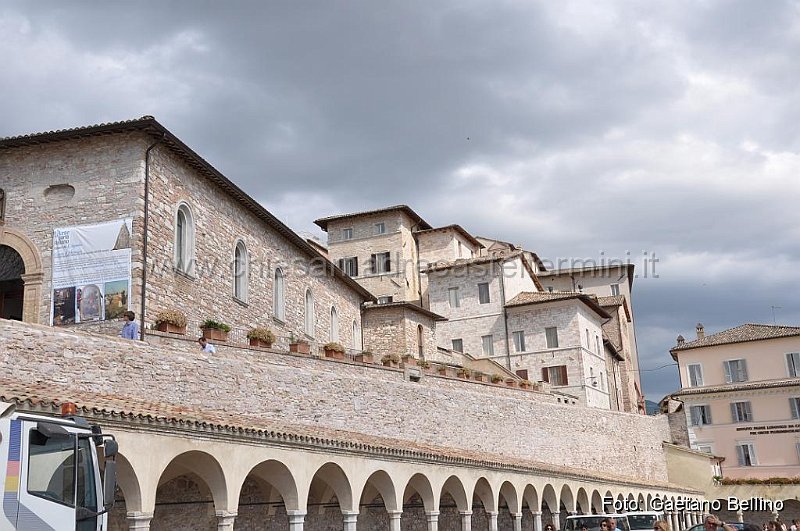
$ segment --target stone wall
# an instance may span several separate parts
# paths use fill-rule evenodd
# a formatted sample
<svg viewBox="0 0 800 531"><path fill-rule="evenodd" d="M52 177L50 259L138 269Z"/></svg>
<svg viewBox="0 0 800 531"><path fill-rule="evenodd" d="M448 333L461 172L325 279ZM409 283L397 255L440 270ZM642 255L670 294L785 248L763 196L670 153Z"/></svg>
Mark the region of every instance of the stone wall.
<svg viewBox="0 0 800 531"><path fill-rule="evenodd" d="M419 347L418 326L422 326L423 354L428 360L436 355L436 346L433 319L422 313L403 306L387 305L373 305L365 309L363 321L364 325L364 348L380 356L386 354L409 354L419 358Z"/></svg>
<svg viewBox="0 0 800 531"><path fill-rule="evenodd" d="M304 424L445 447L539 461L553 465L575 467L613 476L626 476L643 482L667 477L662 441L670 438L666 419L592 409L591 415L576 414L576 407L553 404L553 396L427 375L418 382L404 380L402 371L398 370L221 346L215 356L199 352L194 343L179 341L157 345L0 320L0 373L22 385L37 384L45 373L53 385L87 392L142 399L259 419L266 428L271 422ZM624 438L609 438L607 433L626 433Z"/></svg>

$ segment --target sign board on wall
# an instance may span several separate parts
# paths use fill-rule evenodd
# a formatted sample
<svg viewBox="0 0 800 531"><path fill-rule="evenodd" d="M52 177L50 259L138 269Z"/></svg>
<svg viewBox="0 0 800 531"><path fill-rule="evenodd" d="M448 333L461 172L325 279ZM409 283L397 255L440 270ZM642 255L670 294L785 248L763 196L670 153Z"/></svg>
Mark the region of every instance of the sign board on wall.
<svg viewBox="0 0 800 531"><path fill-rule="evenodd" d="M51 326L119 318L127 310L131 289L131 241L132 219L124 219L105 223L61 228L56 228L53 233Z"/></svg>

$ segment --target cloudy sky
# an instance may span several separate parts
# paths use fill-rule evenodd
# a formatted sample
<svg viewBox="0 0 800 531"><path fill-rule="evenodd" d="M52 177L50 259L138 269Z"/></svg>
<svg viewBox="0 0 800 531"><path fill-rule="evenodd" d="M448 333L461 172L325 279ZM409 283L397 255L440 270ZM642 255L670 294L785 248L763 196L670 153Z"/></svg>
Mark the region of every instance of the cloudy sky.
<svg viewBox="0 0 800 531"><path fill-rule="evenodd" d="M311 222L319 216L401 203L409 204L432 224L460 223L473 233L518 242L547 259L627 257L640 265L643 252L657 255L656 278L638 278L633 287L641 367L652 370L671 362L668 352L678 334L691 338L698 320L711 333L749 321L800 325L796 277L800 264L800 4L796 1L588 2L479 1L225 2L12 2L0 5L0 137L152 115L294 229L324 236ZM678 387L675 367L642 372L647 397L656 400Z"/></svg>

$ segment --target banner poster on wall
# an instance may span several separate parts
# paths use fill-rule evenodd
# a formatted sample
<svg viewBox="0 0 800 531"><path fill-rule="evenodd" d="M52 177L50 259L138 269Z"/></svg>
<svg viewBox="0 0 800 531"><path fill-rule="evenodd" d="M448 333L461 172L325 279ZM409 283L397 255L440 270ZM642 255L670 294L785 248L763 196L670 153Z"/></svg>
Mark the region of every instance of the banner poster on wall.
<svg viewBox="0 0 800 531"><path fill-rule="evenodd" d="M105 223L59 228L53 232L51 325L56 326L91 321L118 319L128 308L131 289L131 239L132 219L124 219Z"/></svg>

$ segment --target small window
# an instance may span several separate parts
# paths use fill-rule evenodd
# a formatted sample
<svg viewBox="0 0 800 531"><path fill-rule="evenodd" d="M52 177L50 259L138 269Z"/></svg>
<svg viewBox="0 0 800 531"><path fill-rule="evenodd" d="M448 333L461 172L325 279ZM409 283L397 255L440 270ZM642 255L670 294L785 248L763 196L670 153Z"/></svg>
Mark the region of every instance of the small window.
<svg viewBox="0 0 800 531"><path fill-rule="evenodd" d="M548 286L547 288L548 292L552 293L554 290L555 289L551 286Z"/></svg>
<svg viewBox="0 0 800 531"><path fill-rule="evenodd" d="M479 300L480 304L486 304L490 303L490 299L489 284L487 283L478 283L479 296Z"/></svg>
<svg viewBox="0 0 800 531"><path fill-rule="evenodd" d="M374 223L373 232L376 235L386 234L386 229L385 224L384 222Z"/></svg>
<svg viewBox="0 0 800 531"><path fill-rule="evenodd" d="M612 296L617 296L620 294L619 285L620 284L611 284L611 292Z"/></svg>
<svg viewBox="0 0 800 531"><path fill-rule="evenodd" d="M359 325L357 321L353 321L352 328L352 346L353 350L359 350L362 348L361 341L361 337Z"/></svg>
<svg viewBox="0 0 800 531"><path fill-rule="evenodd" d="M745 359L738 359L736 360L729 360L724 362L725 376L727 383L744 382L748 380L746 365Z"/></svg>
<svg viewBox="0 0 800 531"><path fill-rule="evenodd" d="M697 445L696 448L697 451L709 454L713 454L711 445Z"/></svg>
<svg viewBox="0 0 800 531"><path fill-rule="evenodd" d="M391 272L391 267L390 252L386 252L382 253L371 254L372 272L375 274L382 274Z"/></svg>
<svg viewBox="0 0 800 531"><path fill-rule="evenodd" d="M793 419L800 419L800 398L796 397L789 398L791 414Z"/></svg>
<svg viewBox="0 0 800 531"><path fill-rule="evenodd" d="M457 250L458 248L457 254L458 258L461 258L463 255L463 246L461 241L459 240L457 243Z"/></svg>
<svg viewBox="0 0 800 531"><path fill-rule="evenodd" d="M542 377L543 381L547 382L554 386L564 386L568 385L567 368L564 364L559 366L542 367Z"/></svg>
<svg viewBox="0 0 800 531"><path fill-rule="evenodd" d="M274 317L279 320L283 321L285 317L284 288L284 277L281 269L276 269L274 277L274 288L273 307Z"/></svg>
<svg viewBox="0 0 800 531"><path fill-rule="evenodd" d="M514 331L513 334L513 339L516 352L525 352L525 336L524 331Z"/></svg>
<svg viewBox="0 0 800 531"><path fill-rule="evenodd" d="M800 353L795 352L793 353L787 353L786 357L788 372L789 377L800 377Z"/></svg>
<svg viewBox="0 0 800 531"><path fill-rule="evenodd" d="M494 356L493 343L493 335L481 336L482 342L483 355L486 357Z"/></svg>
<svg viewBox="0 0 800 531"><path fill-rule="evenodd" d="M689 412L690 410L690 420L692 426L698 426L709 425L712 423L711 418L711 413L710 406L706 405L699 405L697 406L691 406Z"/></svg>
<svg viewBox="0 0 800 531"><path fill-rule="evenodd" d="M314 337L315 333L314 298L312 293L310 289L306 291L305 298L305 332L309 337Z"/></svg>
<svg viewBox="0 0 800 531"><path fill-rule="evenodd" d="M601 345L599 336L596 335L595 337L596 351L599 356L601 353Z"/></svg>
<svg viewBox="0 0 800 531"><path fill-rule="evenodd" d="M546 342L546 348L556 348L559 346L558 339L558 332L557 327L549 327L545 328Z"/></svg>
<svg viewBox="0 0 800 531"><path fill-rule="evenodd" d="M452 308L456 308L460 307L459 288L457 287L453 287L448 289L448 293L449 305Z"/></svg>
<svg viewBox="0 0 800 531"><path fill-rule="evenodd" d="M3 189L0 189L0 223L3 223L5 220L5 193Z"/></svg>
<svg viewBox="0 0 800 531"><path fill-rule="evenodd" d="M177 270L184 273L189 274L193 274L194 252L194 225L192 213L187 204L183 203L178 208L176 215L175 231L174 250L174 265Z"/></svg>
<svg viewBox="0 0 800 531"><path fill-rule="evenodd" d="M350 257L348 258L344 258L339 260L338 266L345 274L351 277L358 277L358 257Z"/></svg>
<svg viewBox="0 0 800 531"><path fill-rule="evenodd" d="M378 304L388 304L393 302L393 296L382 296L377 299Z"/></svg>
<svg viewBox="0 0 800 531"><path fill-rule="evenodd" d="M330 312L330 332L329 336L331 342L339 342L339 334L338 313L335 307L332 306Z"/></svg>
<svg viewBox="0 0 800 531"><path fill-rule="evenodd" d="M699 387L704 385L703 381L703 377L702 368L701 364L691 364L687 366L689 383L689 387Z"/></svg>
<svg viewBox="0 0 800 531"><path fill-rule="evenodd" d="M585 339L586 343L585 343L587 351L588 349L589 351L591 347L590 338L590 333L588 328L586 328L585 331Z"/></svg>
<svg viewBox="0 0 800 531"><path fill-rule="evenodd" d="M460 352L463 353L463 340L461 339L452 339L452 350L456 352Z"/></svg>
<svg viewBox="0 0 800 531"><path fill-rule="evenodd" d="M240 239L235 246L234 259L234 297L246 303L248 294L248 276L247 251L244 243Z"/></svg>
<svg viewBox="0 0 800 531"><path fill-rule="evenodd" d="M602 391L606 391L606 381L604 377L603 371L600 371L599 380L600 378L600 386Z"/></svg>
<svg viewBox="0 0 800 531"><path fill-rule="evenodd" d="M353 229L351 228L346 228L342 229L342 239L345 240L349 240L353 238Z"/></svg>
<svg viewBox="0 0 800 531"><path fill-rule="evenodd" d="M756 461L754 447L753 443L740 443L736 445L738 461L739 466L752 466L756 465Z"/></svg>
<svg viewBox="0 0 800 531"><path fill-rule="evenodd" d="M740 402L732 402L731 405L732 420L734 423L743 422L751 422L752 418L751 403L748 401L744 401Z"/></svg>

